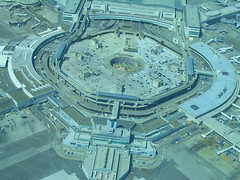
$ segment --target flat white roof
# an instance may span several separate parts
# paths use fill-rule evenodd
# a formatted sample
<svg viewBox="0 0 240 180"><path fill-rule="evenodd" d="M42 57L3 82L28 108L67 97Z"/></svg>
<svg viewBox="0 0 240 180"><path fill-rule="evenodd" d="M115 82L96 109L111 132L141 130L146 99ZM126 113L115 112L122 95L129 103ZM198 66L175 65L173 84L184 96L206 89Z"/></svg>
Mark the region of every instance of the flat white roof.
<svg viewBox="0 0 240 180"><path fill-rule="evenodd" d="M187 112L195 118L203 115L217 108L223 104L231 97L234 92L236 88L237 83L235 70L230 62L220 53L214 49L210 46L202 42L198 42L191 45L190 47L197 51L208 60L210 64L211 64L215 74L213 84L206 92L199 96L190 100L180 104L180 108Z"/></svg>

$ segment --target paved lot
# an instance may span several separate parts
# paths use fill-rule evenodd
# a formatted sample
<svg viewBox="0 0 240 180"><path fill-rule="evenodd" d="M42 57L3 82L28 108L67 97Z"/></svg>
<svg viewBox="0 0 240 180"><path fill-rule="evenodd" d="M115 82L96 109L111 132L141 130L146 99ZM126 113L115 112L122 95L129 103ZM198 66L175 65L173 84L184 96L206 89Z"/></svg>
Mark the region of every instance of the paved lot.
<svg viewBox="0 0 240 180"><path fill-rule="evenodd" d="M67 174L71 174L75 172L77 176L80 180L86 180L85 176L82 171L79 167L80 163L79 161L76 161L64 159L56 155L55 151L53 149L49 149L23 161L4 169L0 171L1 176L1 180L17 179L22 180L39 180L63 169L65 170Z"/></svg>
<svg viewBox="0 0 240 180"><path fill-rule="evenodd" d="M78 178L81 180L85 180L85 176L79 166L81 162L77 160L72 160L64 159L56 154L55 150L52 148L56 145L57 139L54 131L50 131L50 129L47 129L40 132L24 138L17 141L6 144L1 146L0 155L0 168L1 180L17 179L24 180L39 180L54 173L63 169L69 174L76 173Z"/></svg>
<svg viewBox="0 0 240 180"><path fill-rule="evenodd" d="M47 129L46 122L39 120L30 112L26 110L24 112L22 109L21 113L27 117L25 118L21 118L21 114L20 113L15 111L10 113L10 114L4 116L2 120L0 121L1 125L4 129L5 134L4 132L1 136L0 143L0 147L3 146L7 145L32 135L43 131Z"/></svg>
<svg viewBox="0 0 240 180"><path fill-rule="evenodd" d="M147 180L172 180L176 179L181 180L188 180L188 178L182 173L178 170L176 169L176 165L177 165L173 160L167 161L168 160L163 160L159 167L152 169L147 169L149 170L144 169L134 168L130 171L133 172L125 179L127 180L131 180L135 177L140 178L142 177L146 179Z"/></svg>
<svg viewBox="0 0 240 180"><path fill-rule="evenodd" d="M210 159L206 158L206 154L197 152L205 147L201 145L198 150L195 149L195 145L201 143L201 139L200 134L206 132L197 127L193 127L187 131L184 129L172 135L164 140L161 144L160 142L159 154L161 154L163 158L169 161L174 160L176 169L185 175L187 178L195 180L208 179L229 179L229 176L225 174L224 168L220 169L216 165L220 162L214 161L210 161ZM191 136L184 137L183 135L187 132L191 132ZM214 153L212 153L212 156L218 156ZM227 166L231 167L231 164L227 165ZM183 137L180 140L179 137Z"/></svg>

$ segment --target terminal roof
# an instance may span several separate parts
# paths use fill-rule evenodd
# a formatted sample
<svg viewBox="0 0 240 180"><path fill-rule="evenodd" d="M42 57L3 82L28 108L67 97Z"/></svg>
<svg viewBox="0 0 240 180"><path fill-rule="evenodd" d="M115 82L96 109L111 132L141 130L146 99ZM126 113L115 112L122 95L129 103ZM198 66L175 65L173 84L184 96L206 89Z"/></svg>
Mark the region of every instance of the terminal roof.
<svg viewBox="0 0 240 180"><path fill-rule="evenodd" d="M81 0L68 0L67 5L66 3L66 8L64 12L64 13L68 13L75 14L80 4Z"/></svg>
<svg viewBox="0 0 240 180"><path fill-rule="evenodd" d="M224 103L231 97L235 90L237 82L236 79L236 74L234 70L232 65L230 63L222 54L218 52L210 46L202 42L198 42L193 44L190 47L197 51L208 60L210 64L211 64L214 71L215 75L214 81L212 85L206 92L201 95L186 102L181 104L180 107L195 118L196 118L205 114L213 110L218 107Z"/></svg>
<svg viewBox="0 0 240 180"><path fill-rule="evenodd" d="M8 98L4 98L0 99L0 112L1 112L7 109L15 109L15 104L14 104L12 99Z"/></svg>
<svg viewBox="0 0 240 180"><path fill-rule="evenodd" d="M9 92L7 93L17 102L21 102L30 98L24 93L22 89L17 89Z"/></svg>
<svg viewBox="0 0 240 180"><path fill-rule="evenodd" d="M134 127L135 123L136 122L131 121L121 120L117 120L117 128L125 128L129 130L130 130ZM92 119L94 124L102 125L106 125L107 123L107 118L97 117L92 117Z"/></svg>
<svg viewBox="0 0 240 180"><path fill-rule="evenodd" d="M79 110L78 110L74 107L69 106L62 109L68 116L69 116L77 123L80 125L83 125L92 126L90 119L85 118L80 112Z"/></svg>
<svg viewBox="0 0 240 180"><path fill-rule="evenodd" d="M158 3L150 3L155 6L157 6L155 5L170 7L174 8L175 6L175 0L162 0L160 1L155 1ZM108 1L113 2L117 2L114 0L104 0L107 2ZM139 3L138 1L135 3L133 4L144 4L145 6L145 3ZM150 4L148 1L147 4Z"/></svg>
<svg viewBox="0 0 240 180"><path fill-rule="evenodd" d="M85 156L85 158L83 164L83 168L87 175L88 175L89 179L103 179L110 180L122 179L127 172L129 171L130 165L130 155L125 151L115 148L104 147L98 146L97 148L93 147L88 150Z"/></svg>
<svg viewBox="0 0 240 180"><path fill-rule="evenodd" d="M199 16L197 6L189 5L188 6L187 4L185 13L185 18L186 22L189 27L193 27L200 28Z"/></svg>

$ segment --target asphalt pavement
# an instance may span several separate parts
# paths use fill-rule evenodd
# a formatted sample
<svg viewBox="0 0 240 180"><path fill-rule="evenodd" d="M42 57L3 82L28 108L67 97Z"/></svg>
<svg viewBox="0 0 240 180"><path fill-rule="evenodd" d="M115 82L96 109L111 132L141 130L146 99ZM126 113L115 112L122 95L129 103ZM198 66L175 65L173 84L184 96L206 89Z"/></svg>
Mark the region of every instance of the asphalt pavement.
<svg viewBox="0 0 240 180"><path fill-rule="evenodd" d="M54 148L57 141L57 137L55 135L55 131L51 131L50 129L47 129L31 136L1 147L0 152L0 179L3 180L15 179L22 180L39 180L63 169L69 174L76 173L77 177L81 180L86 180L85 176L83 172L78 166L81 165L81 161L77 160L73 160L65 159L60 156L56 154Z"/></svg>
<svg viewBox="0 0 240 180"><path fill-rule="evenodd" d="M54 149L51 148L34 156L6 168L2 170L0 170L0 179L3 180L40 180L43 178L48 176L61 170L65 170L67 174L70 174L75 173L77 177L81 180L86 180L85 176L83 172L79 167L80 163L80 161L76 161L72 160L64 159L60 157L55 153Z"/></svg>

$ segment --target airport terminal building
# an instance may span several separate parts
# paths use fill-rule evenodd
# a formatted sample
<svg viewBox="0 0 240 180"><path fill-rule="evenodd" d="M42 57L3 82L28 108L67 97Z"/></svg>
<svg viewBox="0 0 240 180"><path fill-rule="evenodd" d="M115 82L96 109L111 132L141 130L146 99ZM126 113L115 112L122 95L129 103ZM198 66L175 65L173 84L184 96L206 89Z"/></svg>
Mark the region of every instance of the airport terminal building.
<svg viewBox="0 0 240 180"><path fill-rule="evenodd" d="M175 32L181 25L185 38L198 38L201 34L201 26L197 6L183 5L180 0L168 1L157 6L149 5L129 4L111 1L86 1L74 0L68 1L63 11L62 20L68 24L71 30L65 31L60 27L27 37L21 42L4 52L11 56L8 60L8 73L16 89L6 93L7 97L0 99L0 114L9 112L15 109L20 110L45 101L51 102L52 106L49 110L47 116L52 123L57 122L66 133L62 139L63 146L86 151L82 165L82 169L88 179L123 179L130 173L132 157L137 156L148 159L154 158L158 155L154 143L167 136L188 126L192 120L200 124L200 119L209 113L218 114L217 109L234 97L238 92L238 86L237 73L229 61L219 52L204 42L195 42L186 47L175 37ZM39 60L43 61L40 70L34 66ZM18 0L22 4L36 4L40 1L32 1L28 3ZM164 32L171 40L159 35ZM42 49L48 52L44 59ZM64 95L70 93L65 100L60 94ZM173 103L174 107L170 106L168 102ZM56 99L58 91L62 91ZM4 103L8 104L4 110Z"/></svg>

